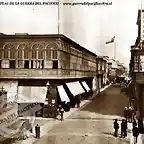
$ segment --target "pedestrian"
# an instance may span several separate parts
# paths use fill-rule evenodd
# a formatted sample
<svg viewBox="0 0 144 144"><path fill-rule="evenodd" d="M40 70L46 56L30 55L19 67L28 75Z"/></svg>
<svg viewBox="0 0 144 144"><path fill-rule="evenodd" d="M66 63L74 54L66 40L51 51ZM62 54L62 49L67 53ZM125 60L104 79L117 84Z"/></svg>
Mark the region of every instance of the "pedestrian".
<svg viewBox="0 0 144 144"><path fill-rule="evenodd" d="M61 121L63 120L63 116L64 110L62 106L61 105L60 109Z"/></svg>
<svg viewBox="0 0 144 144"><path fill-rule="evenodd" d="M119 120L115 119L114 123L114 127L115 131L114 132L114 136L117 137L118 133L119 125L117 121Z"/></svg>
<svg viewBox="0 0 144 144"><path fill-rule="evenodd" d="M125 124L125 120L123 119L121 123L121 138L125 138L125 131L126 129Z"/></svg>
<svg viewBox="0 0 144 144"><path fill-rule="evenodd" d="M81 97L82 96L78 95L76 97L76 102L78 109L80 107Z"/></svg>
<svg viewBox="0 0 144 144"><path fill-rule="evenodd" d="M137 127L137 123L135 119L134 118L133 124L133 128Z"/></svg>
<svg viewBox="0 0 144 144"><path fill-rule="evenodd" d="M142 129L143 127L143 120L139 118L138 119L138 128Z"/></svg>
<svg viewBox="0 0 144 144"><path fill-rule="evenodd" d="M137 142L137 138L139 134L139 128L135 127L134 129L133 127L133 132L134 140L134 144L138 143Z"/></svg>
<svg viewBox="0 0 144 144"><path fill-rule="evenodd" d="M127 121L128 118L128 108L126 106L124 109L124 116Z"/></svg>
<svg viewBox="0 0 144 144"><path fill-rule="evenodd" d="M128 115L130 124L132 121L132 107L130 106L128 110Z"/></svg>
<svg viewBox="0 0 144 144"><path fill-rule="evenodd" d="M125 126L124 133L124 137L127 137L127 127L128 129L127 124L127 120L125 118Z"/></svg>

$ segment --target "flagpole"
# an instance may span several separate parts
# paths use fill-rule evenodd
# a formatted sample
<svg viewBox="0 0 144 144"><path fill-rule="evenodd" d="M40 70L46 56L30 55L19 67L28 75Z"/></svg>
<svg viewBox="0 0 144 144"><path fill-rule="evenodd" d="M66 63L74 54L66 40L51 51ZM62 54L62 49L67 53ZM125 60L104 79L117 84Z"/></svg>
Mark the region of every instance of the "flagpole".
<svg viewBox="0 0 144 144"><path fill-rule="evenodd" d="M142 0L141 1L141 8L140 21L140 26L142 23ZM141 41L142 36L142 32L141 31L140 39ZM142 30L142 27L141 28Z"/></svg>
<svg viewBox="0 0 144 144"><path fill-rule="evenodd" d="M114 60L116 60L116 42L114 40Z"/></svg>
<svg viewBox="0 0 144 144"><path fill-rule="evenodd" d="M60 13L60 0L58 0L59 4L58 2L58 35L59 33L59 25Z"/></svg>

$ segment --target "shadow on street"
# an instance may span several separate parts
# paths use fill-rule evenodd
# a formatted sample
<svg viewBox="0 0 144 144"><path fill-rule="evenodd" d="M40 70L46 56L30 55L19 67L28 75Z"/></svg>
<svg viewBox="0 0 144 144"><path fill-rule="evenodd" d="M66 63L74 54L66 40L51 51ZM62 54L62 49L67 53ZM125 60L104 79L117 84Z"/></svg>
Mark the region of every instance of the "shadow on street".
<svg viewBox="0 0 144 144"><path fill-rule="evenodd" d="M105 91L101 92L100 96L96 96L89 104L80 110L81 111L86 111L93 112L105 115L115 115L124 117L123 116L123 112L124 108L128 103L128 97L122 93L120 91L120 85L116 84L114 85L113 85L107 89Z"/></svg>

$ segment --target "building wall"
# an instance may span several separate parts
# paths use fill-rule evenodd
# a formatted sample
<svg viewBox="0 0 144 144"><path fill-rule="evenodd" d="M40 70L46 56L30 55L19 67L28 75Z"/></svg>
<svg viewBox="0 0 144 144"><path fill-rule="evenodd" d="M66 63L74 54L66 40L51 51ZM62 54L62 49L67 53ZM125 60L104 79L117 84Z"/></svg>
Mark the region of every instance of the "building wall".
<svg viewBox="0 0 144 144"><path fill-rule="evenodd" d="M144 40L144 12L142 12L141 19L141 39Z"/></svg>
<svg viewBox="0 0 144 144"><path fill-rule="evenodd" d="M9 67L9 71L5 70L4 71L13 73L17 75L20 75L16 73L22 73L25 71L27 71L25 75L26 76L34 75L38 77L50 75L50 74L45 74L49 72L47 71L44 72L44 68L50 71L52 68L51 75L59 75L57 74L66 75L72 75L77 76L81 75L85 76L94 75L94 74L96 70L96 57L84 51L80 51L75 47L65 41L58 39L53 39L49 38L51 39L6 39L1 41L0 54L0 68L4 69L8 69ZM10 69L19 69L19 71L10 71ZM23 70L25 69L30 69L28 70ZM59 71L57 70L55 69L59 69Z"/></svg>

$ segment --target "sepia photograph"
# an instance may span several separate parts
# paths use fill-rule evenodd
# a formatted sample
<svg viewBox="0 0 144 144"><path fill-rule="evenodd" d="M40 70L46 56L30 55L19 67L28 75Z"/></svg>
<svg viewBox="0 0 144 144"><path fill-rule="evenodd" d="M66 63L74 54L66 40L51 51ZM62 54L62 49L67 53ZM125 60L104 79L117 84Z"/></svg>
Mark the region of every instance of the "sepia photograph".
<svg viewBox="0 0 144 144"><path fill-rule="evenodd" d="M144 0L47 0L0 0L0 144L144 144L144 48Z"/></svg>

